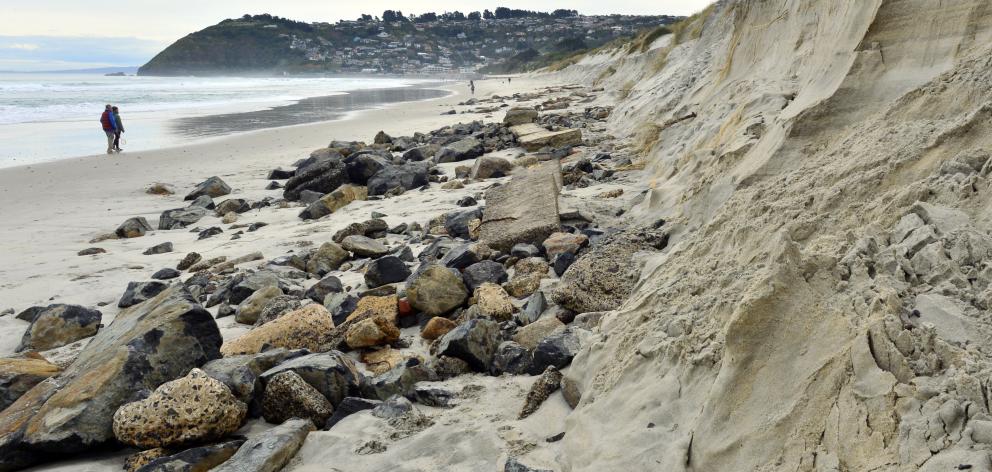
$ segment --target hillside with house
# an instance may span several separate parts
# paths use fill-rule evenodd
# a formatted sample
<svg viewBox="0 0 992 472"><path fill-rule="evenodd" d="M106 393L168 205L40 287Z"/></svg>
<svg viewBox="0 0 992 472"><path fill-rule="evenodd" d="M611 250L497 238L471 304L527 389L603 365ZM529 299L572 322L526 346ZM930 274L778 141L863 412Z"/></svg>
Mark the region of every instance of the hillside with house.
<svg viewBox="0 0 992 472"><path fill-rule="evenodd" d="M139 75L203 75L241 73L278 74L333 73L368 73L440 75L484 71L514 72L599 46L677 21L674 16L584 16L573 10L559 10L549 13L498 8L482 12L405 15L400 11L387 10L379 17L365 15L355 20L344 20L333 23L306 23L264 14L227 20L182 38L161 52L139 70Z"/></svg>

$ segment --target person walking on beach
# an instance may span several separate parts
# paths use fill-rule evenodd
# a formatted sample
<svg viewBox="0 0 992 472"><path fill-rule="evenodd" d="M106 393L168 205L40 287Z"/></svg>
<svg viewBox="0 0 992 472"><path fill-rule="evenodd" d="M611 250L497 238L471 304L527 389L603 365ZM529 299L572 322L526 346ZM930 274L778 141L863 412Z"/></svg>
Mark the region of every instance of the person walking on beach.
<svg viewBox="0 0 992 472"><path fill-rule="evenodd" d="M113 113L112 106L113 105L107 104L105 110L101 116L100 121L107 138L107 154L114 154L114 142L116 135L116 120Z"/></svg>
<svg viewBox="0 0 992 472"><path fill-rule="evenodd" d="M119 109L117 106L113 106L112 109L115 127L115 138L113 144L113 148L118 154L124 150L120 148L120 139L121 135L124 131L122 120L119 113Z"/></svg>
<svg viewBox="0 0 992 472"><path fill-rule="evenodd" d="M470 86L471 94L474 95L475 91L475 89L474 80L470 80Z"/></svg>

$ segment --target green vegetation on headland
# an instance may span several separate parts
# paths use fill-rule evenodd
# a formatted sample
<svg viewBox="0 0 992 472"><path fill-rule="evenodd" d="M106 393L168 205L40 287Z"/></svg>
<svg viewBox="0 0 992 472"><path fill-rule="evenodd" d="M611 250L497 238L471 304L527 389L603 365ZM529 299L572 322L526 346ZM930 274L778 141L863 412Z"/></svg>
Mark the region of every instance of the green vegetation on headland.
<svg viewBox="0 0 992 472"><path fill-rule="evenodd" d="M405 16L401 11L386 10L381 18L364 15L357 20L332 23L304 23L265 14L226 20L178 40L139 69L139 75L204 75L242 73L265 74L348 73L439 74L483 72L488 73L511 73L542 68L621 38L629 38L677 21L677 16L584 16L573 10L557 10L550 13L498 8L494 11L468 13L454 12Z"/></svg>

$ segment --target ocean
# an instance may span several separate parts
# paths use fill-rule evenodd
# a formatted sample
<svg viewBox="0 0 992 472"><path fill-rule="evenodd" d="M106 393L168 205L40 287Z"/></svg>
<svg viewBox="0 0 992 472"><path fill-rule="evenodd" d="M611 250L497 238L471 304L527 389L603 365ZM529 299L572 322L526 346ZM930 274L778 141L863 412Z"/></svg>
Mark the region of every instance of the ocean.
<svg viewBox="0 0 992 472"><path fill-rule="evenodd" d="M2 73L0 77L0 167L9 167L105 152L105 139L98 120L105 104L112 103L120 108L125 130L123 147L126 152L182 145L205 139L260 129L345 118L349 112L396 102L441 97L445 92L428 88L433 81L399 78L287 78L107 77L102 75Z"/></svg>

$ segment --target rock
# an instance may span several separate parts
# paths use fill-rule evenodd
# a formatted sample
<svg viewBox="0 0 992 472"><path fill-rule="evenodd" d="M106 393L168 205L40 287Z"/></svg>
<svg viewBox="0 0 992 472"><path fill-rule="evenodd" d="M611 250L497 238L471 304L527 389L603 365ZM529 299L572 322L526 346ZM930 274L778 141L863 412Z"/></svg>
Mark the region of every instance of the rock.
<svg viewBox="0 0 992 472"><path fill-rule="evenodd" d="M549 366L534 383L527 395L525 402L518 419L523 419L529 416L538 410L543 403L549 396L560 388L562 378L562 374L553 366Z"/></svg>
<svg viewBox="0 0 992 472"><path fill-rule="evenodd" d="M543 292L541 291L536 291L529 297L525 306L518 318L519 324L523 326L529 325L540 318L547 308L547 302Z"/></svg>
<svg viewBox="0 0 992 472"><path fill-rule="evenodd" d="M347 332L345 340L349 347L355 349L382 345L394 342L398 340L400 335L399 329L388 319L381 317L372 317L360 321L350 327Z"/></svg>
<svg viewBox="0 0 992 472"><path fill-rule="evenodd" d="M435 373L436 380L445 380L471 373L472 370L468 363L460 359L447 356L440 356L431 360L428 368Z"/></svg>
<svg viewBox="0 0 992 472"><path fill-rule="evenodd" d="M295 175L295 170L288 170L277 168L270 171L266 178L266 179L271 180L283 180L291 178Z"/></svg>
<svg viewBox="0 0 992 472"><path fill-rule="evenodd" d="M344 249L353 253L357 256L364 257L380 257L388 254L389 250L385 245L373 239L359 235L351 235L342 240L341 245Z"/></svg>
<svg viewBox="0 0 992 472"><path fill-rule="evenodd" d="M520 243L513 246L510 251L510 255L519 259L531 258L540 256L540 249L536 246L532 244L528 244Z"/></svg>
<svg viewBox="0 0 992 472"><path fill-rule="evenodd" d="M268 379L262 402L262 414L266 421L270 423L279 424L292 418L301 418L310 420L315 424L323 424L333 414L333 407L330 401L293 371L283 371Z"/></svg>
<svg viewBox="0 0 992 472"><path fill-rule="evenodd" d="M577 254L580 249L588 244L588 236L581 234L577 234L561 232L557 232L550 235L543 243L543 247L548 258L552 258L559 254L568 253L573 255Z"/></svg>
<svg viewBox="0 0 992 472"><path fill-rule="evenodd" d="M537 257L529 257L527 258L521 259L513 266L514 270L514 278L527 275L537 275L542 277L546 277L550 268L548 263L543 258Z"/></svg>
<svg viewBox="0 0 992 472"><path fill-rule="evenodd" d="M258 327L223 345L221 351L225 356L258 353L266 346L290 349L308 349L312 351L318 351L324 339L329 336L334 327L330 314L326 309L321 310L304 308L285 315L275 320Z"/></svg>
<svg viewBox="0 0 992 472"><path fill-rule="evenodd" d="M288 350L276 348L258 354L230 356L208 362L202 368L209 376L225 384L237 398L249 406L249 415L255 417L260 415L260 404L263 385L259 378L262 373L288 360L310 354L305 350Z"/></svg>
<svg viewBox="0 0 992 472"><path fill-rule="evenodd" d="M498 347L493 359L493 370L497 373L507 373L515 375L521 375L528 374L532 371L533 359L531 351L516 342L510 341L503 341Z"/></svg>
<svg viewBox="0 0 992 472"><path fill-rule="evenodd" d="M157 281L149 282L130 282L118 303L118 308L127 308L141 303L153 298L168 288L168 284Z"/></svg>
<svg viewBox="0 0 992 472"><path fill-rule="evenodd" d="M210 196L206 195L201 195L195 199L189 204L188 208L192 208L197 207L207 210L212 210L216 208L216 206L213 200Z"/></svg>
<svg viewBox="0 0 992 472"><path fill-rule="evenodd" d="M248 439L230 459L210 472L278 472L293 458L305 440L310 431L314 431L314 425L310 420L302 419L292 419L280 425Z"/></svg>
<svg viewBox="0 0 992 472"><path fill-rule="evenodd" d="M153 461L160 458L166 457L174 451L170 449L162 448L154 448L141 451L127 456L124 460L124 464L123 468L125 472L136 472Z"/></svg>
<svg viewBox="0 0 992 472"><path fill-rule="evenodd" d="M303 190L308 190L328 194L347 182L347 173L340 153L333 151L317 157L307 165L297 169L296 174L285 183L283 195L287 201L298 201Z"/></svg>
<svg viewBox="0 0 992 472"><path fill-rule="evenodd" d="M103 254L107 252L106 250L101 248L93 247L94 248L89 248L82 250L77 253L78 256L85 256L92 255Z"/></svg>
<svg viewBox="0 0 992 472"><path fill-rule="evenodd" d="M490 260L486 260L471 265L464 269L463 276L464 281L469 290L474 291L480 286L485 283L489 283L502 284L508 280L508 276L502 264Z"/></svg>
<svg viewBox="0 0 992 472"><path fill-rule="evenodd" d="M551 334L540 341L534 351L534 371L542 371L550 365L560 369L569 365L574 357L578 352L580 345L579 339L571 329L565 329L565 330Z"/></svg>
<svg viewBox="0 0 992 472"><path fill-rule="evenodd" d="M544 469L535 469L527 466L521 463L515 458L512 457L507 459L506 463L504 465L503 472L553 472L552 470Z"/></svg>
<svg viewBox="0 0 992 472"><path fill-rule="evenodd" d="M448 163L471 159L481 156L485 151L484 147L482 142L474 138L465 138L440 148L434 157L434 162L439 163Z"/></svg>
<svg viewBox="0 0 992 472"><path fill-rule="evenodd" d="M230 285L229 302L233 304L240 304L249 298L253 293L264 288L272 286L281 286L282 282L274 272L268 271L257 271L259 272L249 273L240 278L233 279Z"/></svg>
<svg viewBox="0 0 992 472"><path fill-rule="evenodd" d="M536 274L524 274L526 275L516 276L503 286L511 296L521 299L529 297L540 288L541 281L545 276Z"/></svg>
<svg viewBox="0 0 992 472"><path fill-rule="evenodd" d="M241 303L236 312L235 318L238 323L254 325L258 320L259 316L269 301L279 296L283 295L283 291L277 286L266 286L254 292L246 299Z"/></svg>
<svg viewBox="0 0 992 472"><path fill-rule="evenodd" d="M29 350L42 351L52 349L70 344L81 339L95 335L99 329L102 317L102 312L95 310L91 310L81 306L56 304L47 307L36 314L23 335L20 344L16 350L18 352Z"/></svg>
<svg viewBox="0 0 992 472"><path fill-rule="evenodd" d="M437 351L438 355L446 355L464 360L475 370L481 372L487 372L497 347L499 328L496 322L484 319L472 319L444 335L440 340Z"/></svg>
<svg viewBox="0 0 992 472"><path fill-rule="evenodd" d="M500 322L511 320L514 308L506 291L498 285L490 283L484 283L474 291L474 296L481 314Z"/></svg>
<svg viewBox="0 0 992 472"><path fill-rule="evenodd" d="M366 153L358 155L351 155L345 160L347 176L351 182L358 185L366 185L371 177L386 167L392 165L389 158L371 153Z"/></svg>
<svg viewBox="0 0 992 472"><path fill-rule="evenodd" d="M307 272L322 277L331 271L336 270L347 260L350 258L350 254L338 244L333 242L326 242L320 246L318 250L311 255L307 263Z"/></svg>
<svg viewBox="0 0 992 472"><path fill-rule="evenodd" d="M382 402L378 400L372 400L356 397L345 397L335 410L332 416L326 422L324 429L329 430L340 421L349 416L360 411L369 410L373 409Z"/></svg>
<svg viewBox="0 0 992 472"><path fill-rule="evenodd" d="M401 282L405 280L411 275L411 271L403 261L397 256L384 256L370 262L366 269L364 277L367 287L374 288L389 284Z"/></svg>
<svg viewBox="0 0 992 472"><path fill-rule="evenodd" d="M558 196L561 186L561 177L560 168L557 163L547 163L516 172L509 183L489 189L486 193L486 206L481 225L479 239L494 249L507 252L516 244L525 243L537 245L542 243L549 235L560 230L560 223L558 205Z"/></svg>
<svg viewBox="0 0 992 472"><path fill-rule="evenodd" d="M309 205L319 200L326 195L325 193L308 190L304 190L300 192L299 200L298 201L303 204Z"/></svg>
<svg viewBox="0 0 992 472"><path fill-rule="evenodd" d="M507 111L504 117L503 124L506 126L514 126L528 123L532 123L537 120L538 114L537 110L530 108L515 107L508 110Z"/></svg>
<svg viewBox="0 0 992 472"><path fill-rule="evenodd" d="M236 308L232 306L225 302L226 303L222 303L218 306L217 313L215 319L219 319L227 317L236 315Z"/></svg>
<svg viewBox="0 0 992 472"><path fill-rule="evenodd" d="M556 276L561 277L573 263L577 260L577 256L575 254L568 252L564 252L554 256L551 264Z"/></svg>
<svg viewBox="0 0 992 472"><path fill-rule="evenodd" d="M61 370L59 367L43 359L29 358L0 358L0 411L3 411L29 390L46 379L58 374Z"/></svg>
<svg viewBox="0 0 992 472"><path fill-rule="evenodd" d="M52 451L67 454L89 451L115 441L112 425L114 412L123 404L145 390L153 389L162 383L186 374L191 369L219 356L219 349L222 339L216 324L209 313L194 302L184 288L176 286L143 304L120 312L109 326L99 331L69 367L55 378L41 383L0 413L0 469L20 468L58 457Z"/></svg>
<svg viewBox="0 0 992 472"><path fill-rule="evenodd" d="M303 296L318 303L322 303L330 293L339 293L344 292L344 287L341 282L340 279L334 276L328 275L316 283L306 290Z"/></svg>
<svg viewBox="0 0 992 472"><path fill-rule="evenodd" d="M409 357L396 349L387 346L377 350L367 350L362 353L360 357L362 362L365 363L367 369L375 376L381 375L401 364L405 363Z"/></svg>
<svg viewBox="0 0 992 472"><path fill-rule="evenodd" d="M283 362L262 373L259 377L265 384L275 376L283 372L290 371L294 372L328 399L336 408L344 398L357 393L362 381L362 376L358 371L353 361L341 352L332 350L327 352L306 355Z"/></svg>
<svg viewBox="0 0 992 472"><path fill-rule="evenodd" d="M120 407L113 416L113 429L115 437L123 443L143 448L162 447L175 447L218 440L239 429L247 413L247 406L236 398L224 384L210 377L200 369L193 369L186 377L162 384L146 399L126 404Z"/></svg>
<svg viewBox="0 0 992 472"><path fill-rule="evenodd" d="M444 217L444 228L449 236L467 239L474 239L472 228L473 222L477 226L482 216L482 209L478 208L468 210L458 211L447 213Z"/></svg>
<svg viewBox="0 0 992 472"><path fill-rule="evenodd" d="M233 198L224 201L217 205L214 211L216 216L223 217L230 213L244 213L251 210L251 206L247 200L238 198Z"/></svg>
<svg viewBox="0 0 992 472"><path fill-rule="evenodd" d="M485 179L503 177L508 176L514 167L514 164L503 158L492 156L484 156L477 159L470 172L470 178L475 179Z"/></svg>
<svg viewBox="0 0 992 472"><path fill-rule="evenodd" d="M368 196L368 191L366 187L350 185L342 185L342 186L313 202L302 212L300 213L299 217L304 220L318 219L333 213L344 207L353 201L360 200L366 200Z"/></svg>
<svg viewBox="0 0 992 472"><path fill-rule="evenodd" d="M441 185L441 188L445 190L454 190L463 189L465 186L463 182L459 180L451 180L446 182Z"/></svg>
<svg viewBox="0 0 992 472"><path fill-rule="evenodd" d="M366 317L378 317L386 319L392 323L396 322L398 314L398 297L394 294L392 295L375 296L366 295L359 300L353 313L349 315L348 320L359 319Z"/></svg>
<svg viewBox="0 0 992 472"><path fill-rule="evenodd" d="M623 235L605 238L576 260L562 276L559 284L550 292L550 297L555 303L578 313L616 310L629 296L632 288L640 276L640 265L633 259L636 252L654 248L645 242Z"/></svg>
<svg viewBox="0 0 992 472"><path fill-rule="evenodd" d="M356 296L344 293L331 293L325 299L323 304L331 314L335 325L340 326L353 313L357 306L359 300Z"/></svg>
<svg viewBox="0 0 992 472"><path fill-rule="evenodd" d="M279 318L286 314L301 308L301 302L296 297L285 295L279 295L267 301L264 307L258 316L254 324L256 326L260 326Z"/></svg>
<svg viewBox="0 0 992 472"><path fill-rule="evenodd" d="M191 252L186 255L179 263L176 268L177 270L182 271L188 269L194 265L202 260L202 256L195 252Z"/></svg>
<svg viewBox="0 0 992 472"><path fill-rule="evenodd" d="M408 162L402 165L390 165L379 171L368 180L368 195L384 195L395 189L410 190L421 187L429 183L429 173L430 167L428 162Z"/></svg>
<svg viewBox="0 0 992 472"><path fill-rule="evenodd" d="M424 161L433 158L438 148L433 145L426 145L412 148L403 153L402 157L404 161Z"/></svg>
<svg viewBox="0 0 992 472"><path fill-rule="evenodd" d="M230 211L223 215L222 219L222 223L227 224L232 224L236 222L237 222L238 217L236 212L232 211Z"/></svg>
<svg viewBox="0 0 992 472"><path fill-rule="evenodd" d="M157 195L173 195L175 192L175 188L171 185L163 183L154 183L146 189L146 194Z"/></svg>
<svg viewBox="0 0 992 472"><path fill-rule="evenodd" d="M411 402L401 395L393 395L371 410L371 414L376 417L384 419L398 418L405 415L413 410L413 406Z"/></svg>
<svg viewBox="0 0 992 472"><path fill-rule="evenodd" d="M223 463L233 456L245 441L240 439L226 442L193 448L174 454L153 458L144 465L136 470L136 472L197 472L209 470ZM156 449L148 451L157 451L162 449Z"/></svg>
<svg viewBox="0 0 992 472"><path fill-rule="evenodd" d="M553 334L564 331L565 325L561 321L554 317L545 317L536 320L525 326L519 328L512 338L516 342L523 346L529 350L535 350L543 339Z"/></svg>
<svg viewBox="0 0 992 472"><path fill-rule="evenodd" d="M379 131L374 138L374 144L387 144L392 142L392 138L389 135L382 131Z"/></svg>
<svg viewBox="0 0 992 472"><path fill-rule="evenodd" d="M175 269L169 268L164 268L155 272L151 277L151 279L156 280L169 280L177 278L181 275L179 271Z"/></svg>
<svg viewBox="0 0 992 472"><path fill-rule="evenodd" d="M534 123L526 123L519 125L513 126L509 129L517 138L517 142L526 150L530 152L534 152L546 147L559 148L571 146L577 146L582 144L582 134L580 129L564 129L557 131L550 131Z"/></svg>
<svg viewBox="0 0 992 472"><path fill-rule="evenodd" d="M407 297L412 307L427 314L436 316L444 314L462 305L468 297L468 293L460 277L452 271L440 265L432 265L413 275L407 285Z"/></svg>
<svg viewBox="0 0 992 472"><path fill-rule="evenodd" d="M468 196L464 196L455 203L460 207L469 207L477 205L478 203L474 197Z"/></svg>
<svg viewBox="0 0 992 472"><path fill-rule="evenodd" d="M429 385L418 384L414 388L413 397L417 403L428 406L442 408L447 408L453 406L455 394L447 389Z"/></svg>
<svg viewBox="0 0 992 472"><path fill-rule="evenodd" d="M275 190L282 189L283 185L278 182L274 181L271 181L265 188L265 190Z"/></svg>
<svg viewBox="0 0 992 472"><path fill-rule="evenodd" d="M134 217L128 219L124 222L116 229L115 234L120 238L134 238L144 236L148 231L152 231L153 228L149 225L144 217Z"/></svg>
<svg viewBox="0 0 992 472"><path fill-rule="evenodd" d="M385 400L395 395L408 395L412 393L415 386L418 382L435 380L437 375L417 357L411 357L384 374L377 376L364 386L366 396L372 396L381 400Z"/></svg>
<svg viewBox="0 0 992 472"><path fill-rule="evenodd" d="M429 320L421 332L421 337L430 341L440 338L458 326L456 323L444 317L436 316Z"/></svg>
<svg viewBox="0 0 992 472"><path fill-rule="evenodd" d="M232 189L219 177L213 176L202 182L195 187L194 190L185 196L184 200L189 201L204 195L214 198L230 194Z"/></svg>
<svg viewBox="0 0 992 472"><path fill-rule="evenodd" d="M170 242L165 242L152 247L144 251L142 255L156 255L161 254L168 253L173 251L173 244Z"/></svg>
<svg viewBox="0 0 992 472"><path fill-rule="evenodd" d="M205 230L199 232L198 235L197 240L207 239L216 235L224 233L222 229L218 227L212 227Z"/></svg>

